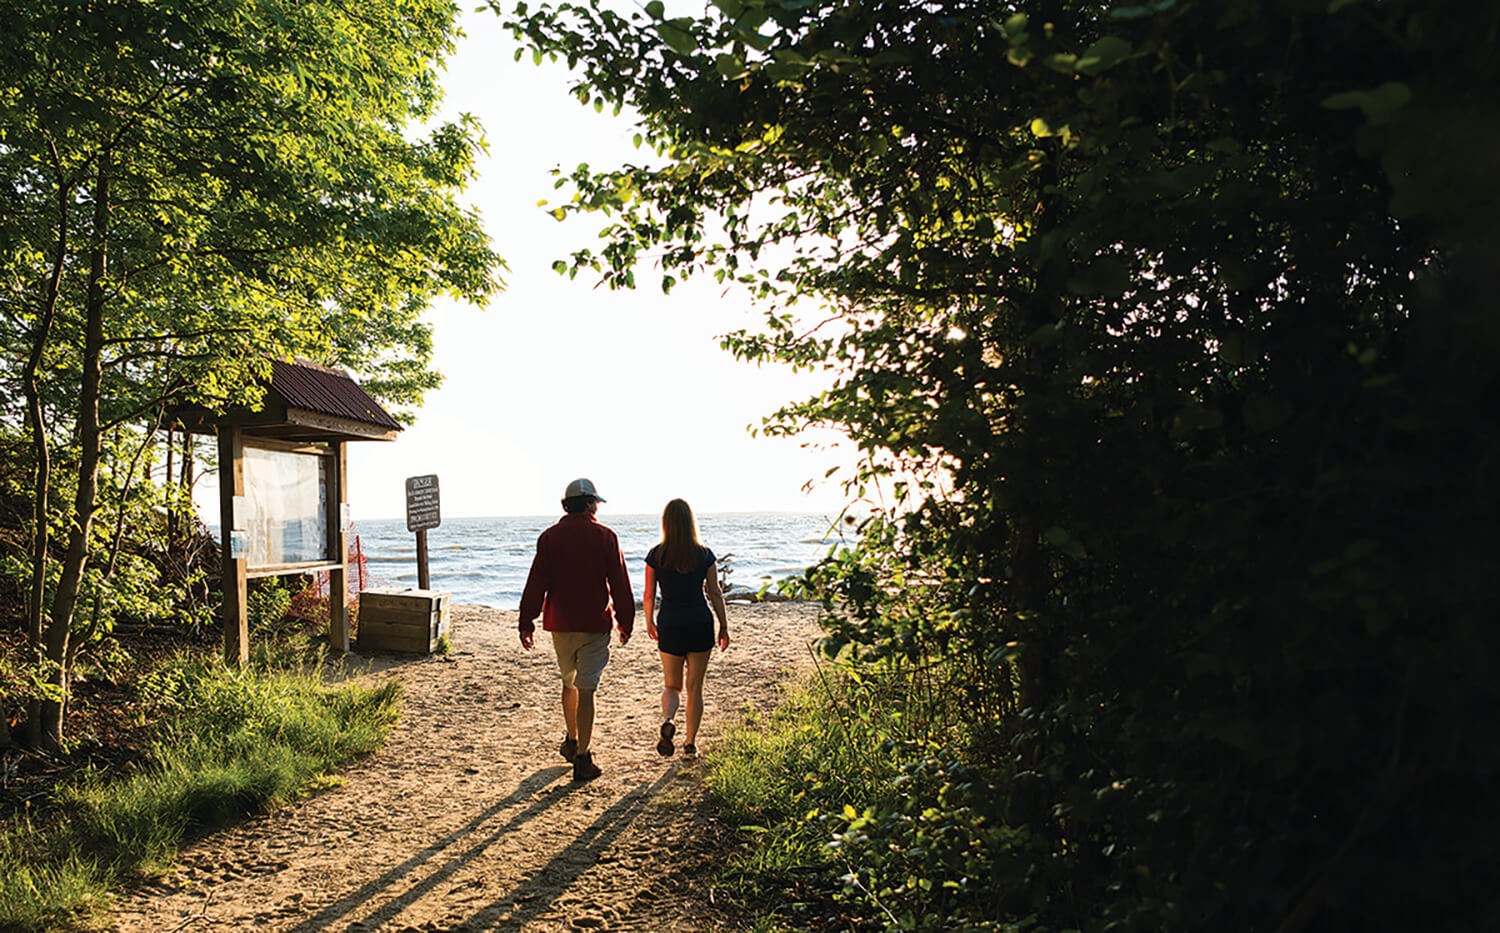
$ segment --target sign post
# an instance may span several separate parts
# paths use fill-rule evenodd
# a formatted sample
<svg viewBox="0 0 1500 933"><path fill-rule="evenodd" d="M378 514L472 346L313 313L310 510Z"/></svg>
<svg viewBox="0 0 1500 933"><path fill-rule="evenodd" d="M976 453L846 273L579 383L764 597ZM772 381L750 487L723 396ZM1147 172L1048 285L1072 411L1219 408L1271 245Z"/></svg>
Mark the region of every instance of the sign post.
<svg viewBox="0 0 1500 933"><path fill-rule="evenodd" d="M406 478L405 484L407 529L416 533L418 572L418 588L425 590L430 588L426 530L440 526L440 510L438 477L434 474Z"/></svg>

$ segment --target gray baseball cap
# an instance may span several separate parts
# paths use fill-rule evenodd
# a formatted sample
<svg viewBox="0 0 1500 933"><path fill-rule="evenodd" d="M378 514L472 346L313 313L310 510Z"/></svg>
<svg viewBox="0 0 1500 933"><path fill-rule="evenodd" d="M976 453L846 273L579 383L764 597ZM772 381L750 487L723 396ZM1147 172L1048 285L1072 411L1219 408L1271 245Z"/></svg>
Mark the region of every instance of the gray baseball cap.
<svg viewBox="0 0 1500 933"><path fill-rule="evenodd" d="M580 478L572 481L568 484L563 498L568 499L580 497L589 497L600 502L606 502L598 493L592 481L586 478Z"/></svg>

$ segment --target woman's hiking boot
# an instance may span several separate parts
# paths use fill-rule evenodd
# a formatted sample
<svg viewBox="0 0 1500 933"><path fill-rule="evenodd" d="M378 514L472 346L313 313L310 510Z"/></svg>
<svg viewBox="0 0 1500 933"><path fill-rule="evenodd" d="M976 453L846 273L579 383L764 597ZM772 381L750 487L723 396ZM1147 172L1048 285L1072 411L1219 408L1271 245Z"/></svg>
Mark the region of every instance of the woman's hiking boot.
<svg viewBox="0 0 1500 933"><path fill-rule="evenodd" d="M668 757L674 753L675 749L673 738L675 734L675 725L670 719L663 722L660 728L660 737L655 749L661 756Z"/></svg>

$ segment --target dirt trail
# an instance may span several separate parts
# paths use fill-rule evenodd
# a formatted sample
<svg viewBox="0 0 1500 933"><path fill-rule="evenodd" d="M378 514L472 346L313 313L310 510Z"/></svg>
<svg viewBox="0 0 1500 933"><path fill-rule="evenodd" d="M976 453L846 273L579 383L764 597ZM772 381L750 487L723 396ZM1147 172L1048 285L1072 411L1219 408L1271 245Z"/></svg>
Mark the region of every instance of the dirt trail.
<svg viewBox="0 0 1500 933"><path fill-rule="evenodd" d="M655 648L641 630L624 650L615 645L601 688L593 747L604 776L578 786L555 749L562 736L555 665L545 634L539 632L537 650L525 655L516 643L514 612L457 606L452 621L454 656L416 660L350 658L362 678L398 678L404 683L403 716L386 747L344 772L342 785L201 840L185 851L174 874L129 893L117 904L116 930L157 932L253 928L306 933L324 930L703 930L723 923L701 881L703 862L713 860L712 827L702 813L701 764L655 754L660 676ZM709 669L701 746L709 745L747 704L769 708L786 673L810 665L809 642L816 634L816 607L788 604L730 605L734 646L714 658Z"/></svg>

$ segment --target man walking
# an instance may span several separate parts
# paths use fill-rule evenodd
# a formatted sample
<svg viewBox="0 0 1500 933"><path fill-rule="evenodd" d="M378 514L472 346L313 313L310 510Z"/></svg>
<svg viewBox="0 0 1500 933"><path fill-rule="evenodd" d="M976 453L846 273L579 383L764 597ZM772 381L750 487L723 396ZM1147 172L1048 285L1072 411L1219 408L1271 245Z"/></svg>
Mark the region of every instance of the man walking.
<svg viewBox="0 0 1500 933"><path fill-rule="evenodd" d="M534 618L540 613L544 629L551 634L562 679L562 707L567 733L558 751L573 764L575 782L590 780L601 774L590 749L595 710L594 695L609 655L610 629L618 628L621 647L630 640L636 603L616 533L596 519L597 505L602 502L591 480L581 478L568 483L563 500L564 516L541 534L520 603L519 634L522 647L529 651L535 644Z"/></svg>

